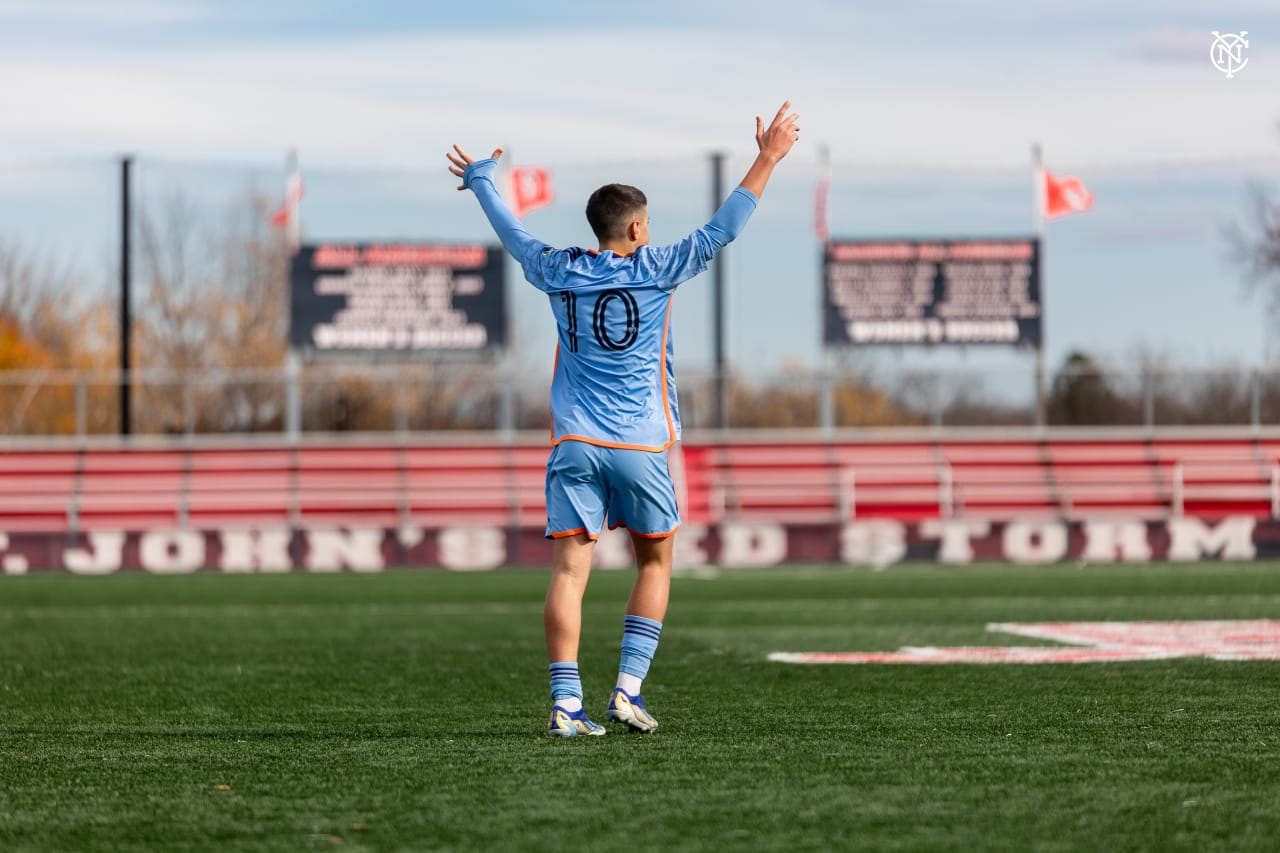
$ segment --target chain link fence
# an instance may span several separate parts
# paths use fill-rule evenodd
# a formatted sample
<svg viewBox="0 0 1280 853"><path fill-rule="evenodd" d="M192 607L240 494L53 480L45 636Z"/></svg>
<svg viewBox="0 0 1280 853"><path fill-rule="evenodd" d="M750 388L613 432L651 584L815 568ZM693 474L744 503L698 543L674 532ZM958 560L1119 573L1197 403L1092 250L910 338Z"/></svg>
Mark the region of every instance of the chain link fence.
<svg viewBox="0 0 1280 853"><path fill-rule="evenodd" d="M410 362L293 362L288 352L288 254L285 235L268 223L284 197L287 170L283 151L279 164L194 163L134 158L132 431L139 434L545 429L554 329L543 294L524 284L518 267L507 261L508 349L486 362L422 354ZM1085 178L1098 201L1094 212L1048 225L1044 257L1047 425L1268 425L1280 422L1280 374L1272 366L1269 316L1247 297L1224 227L1249 216L1250 187L1280 181L1280 156L1246 162L1127 165L1056 164ZM829 353L822 342L821 253L812 218L821 163L796 155L782 163L744 234L725 252L726 419L734 429L1034 425L1039 418L1034 371L1028 353L880 347ZM0 435L96 435L119 430L120 162L104 159L0 164L0 329ZM1003 168L867 163L850 160L835 140L827 207L832 238L1031 236L1034 198L1029 160ZM444 152L432 152L420 169L335 168L307 162L305 147L300 156L305 195L301 210L303 241L495 242L479 209L445 170ZM710 157L560 162L551 154L514 148L503 160L549 168L556 200L525 218L529 230L555 246L591 245L582 209L591 190L612 180L635 184L647 193L654 242L673 242L705 222L714 207ZM672 317L682 416L687 429L713 429L717 406L711 292L705 275L678 290ZM752 151L728 149L728 186L746 170ZM1069 359L1076 352L1089 354L1082 367Z"/></svg>
<svg viewBox="0 0 1280 853"><path fill-rule="evenodd" d="M543 430L549 427L549 378L531 382L507 364L321 364L250 370L135 371L128 386L132 402L132 435ZM793 371L764 375L726 377L727 423L735 430L927 427L1037 427L1033 376L980 370L879 370ZM1047 426L1280 426L1280 371L1218 371L1059 373L1050 391ZM0 373L0 436L93 436L119 433L121 386L118 372L25 371ZM715 376L691 370L681 377L679 406L686 430L715 429Z"/></svg>

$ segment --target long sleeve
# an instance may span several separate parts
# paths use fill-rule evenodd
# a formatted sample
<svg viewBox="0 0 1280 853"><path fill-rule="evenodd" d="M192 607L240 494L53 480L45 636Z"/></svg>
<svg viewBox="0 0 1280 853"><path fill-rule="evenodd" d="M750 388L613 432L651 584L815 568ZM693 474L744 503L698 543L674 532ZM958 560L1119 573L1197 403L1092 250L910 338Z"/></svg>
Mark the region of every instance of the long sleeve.
<svg viewBox="0 0 1280 853"><path fill-rule="evenodd" d="M741 186L734 189L702 230L711 240L714 245L713 253L734 240L742 231L757 206L758 200L751 191Z"/></svg>
<svg viewBox="0 0 1280 853"><path fill-rule="evenodd" d="M669 289L703 272L715 255L742 232L757 205L757 198L752 192L742 187L737 187L722 204L709 222L678 243L649 250L645 255L654 279L662 281L663 289Z"/></svg>
<svg viewBox="0 0 1280 853"><path fill-rule="evenodd" d="M492 174L496 167L496 159L491 158L471 163L464 172L463 185L472 190L492 227L505 248L515 259L523 264L531 251L536 251L544 245L529 233L511 211L499 194L492 180Z"/></svg>

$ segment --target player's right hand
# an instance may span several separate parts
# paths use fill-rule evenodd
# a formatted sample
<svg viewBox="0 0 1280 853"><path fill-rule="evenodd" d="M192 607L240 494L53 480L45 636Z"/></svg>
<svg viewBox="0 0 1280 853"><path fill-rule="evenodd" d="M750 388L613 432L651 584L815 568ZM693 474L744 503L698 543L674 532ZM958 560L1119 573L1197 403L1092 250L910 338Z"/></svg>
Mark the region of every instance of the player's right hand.
<svg viewBox="0 0 1280 853"><path fill-rule="evenodd" d="M466 168L473 163L474 159L463 150L458 144L453 144L453 151L445 154L452 164L448 170L456 176L463 178ZM504 151L500 148L496 148L491 155L492 159L497 160ZM467 189L465 181L456 188L460 191Z"/></svg>

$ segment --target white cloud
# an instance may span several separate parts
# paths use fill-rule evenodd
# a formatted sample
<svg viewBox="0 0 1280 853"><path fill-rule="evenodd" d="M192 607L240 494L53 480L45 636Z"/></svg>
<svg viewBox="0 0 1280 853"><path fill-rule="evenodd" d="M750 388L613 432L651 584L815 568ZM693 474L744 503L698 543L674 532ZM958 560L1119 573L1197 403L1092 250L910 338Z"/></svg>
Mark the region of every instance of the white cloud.
<svg viewBox="0 0 1280 853"><path fill-rule="evenodd" d="M804 140L828 143L838 160L1002 166L1023 163L1033 139L1042 142L1053 163L1239 158L1274 150L1276 72L1260 62L1228 82L1208 62L1207 34L1201 63L1134 63L1134 50L1190 57L1192 33L1159 29L1094 38L1015 44L995 55L936 34L919 42L886 43L871 32L823 32L810 29L798 34L633 33L629 38L598 40L588 31L541 32L537 37L445 34L224 45L194 49L9 50L0 54L0 78L18 83L0 90L0 111L16 119L0 145L0 156L99 155L125 150L167 157L275 162L288 146L298 145L306 162L366 166L432 163L450 142L514 145L524 159L598 160L698 156L714 148L750 151L753 116L790 96L803 115ZM644 62L618 62L642 49ZM164 10L168 3L125 5Z"/></svg>
<svg viewBox="0 0 1280 853"><path fill-rule="evenodd" d="M133 0L129 2L104 2L100 0L0 0L0 18L36 21L55 22L69 18L136 24L152 24L208 20L218 16L217 4L208 4L194 1L178 2L171 0Z"/></svg>
<svg viewBox="0 0 1280 853"><path fill-rule="evenodd" d="M1164 27L1139 33L1134 40L1132 54L1137 58L1159 62L1192 62L1202 64L1208 60L1212 36L1203 30L1179 29Z"/></svg>

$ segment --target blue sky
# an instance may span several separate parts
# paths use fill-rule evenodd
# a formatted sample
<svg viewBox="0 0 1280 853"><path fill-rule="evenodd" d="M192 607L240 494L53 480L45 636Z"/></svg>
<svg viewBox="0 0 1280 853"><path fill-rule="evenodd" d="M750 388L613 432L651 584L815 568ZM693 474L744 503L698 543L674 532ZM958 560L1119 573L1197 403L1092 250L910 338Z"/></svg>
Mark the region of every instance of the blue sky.
<svg viewBox="0 0 1280 853"><path fill-rule="evenodd" d="M837 236L1023 234L1030 228L1029 146L1039 140L1051 169L1080 176L1098 197L1095 212L1049 224L1047 328L1051 363L1078 347L1121 362L1143 347L1190 361L1259 361L1266 347L1264 324L1225 255L1222 226L1243 212L1248 181L1280 184L1280 9L1273 1L1093 0L854 3L825 0L615 3L577 2L458 4L406 3L0 0L0 198L0 232L91 266L111 256L114 228L112 157L136 151L143 196L179 189L211 204L247 186L276 188L285 149L299 148L308 189L304 214L308 233L318 238L481 238L484 221L452 192L441 154L455 140L480 151L506 145L518 161L553 167L560 202L528 217L530 228L555 244L586 241L579 202L595 183L620 179L649 189L658 240L676 239L707 216L705 153L725 149L734 181L750 159L752 119L791 97L803 116L803 141L782 167L751 228L730 253L730 355L746 367L819 362L816 252L808 229L817 145L829 145L835 162L831 223ZM707 360L705 296L695 291L680 306L676 344L694 367ZM1249 65L1230 81L1209 63L1210 31L1250 31ZM1025 359L1002 350L875 355L875 359L1018 367ZM519 337L534 352L551 340L529 293L517 291Z"/></svg>

